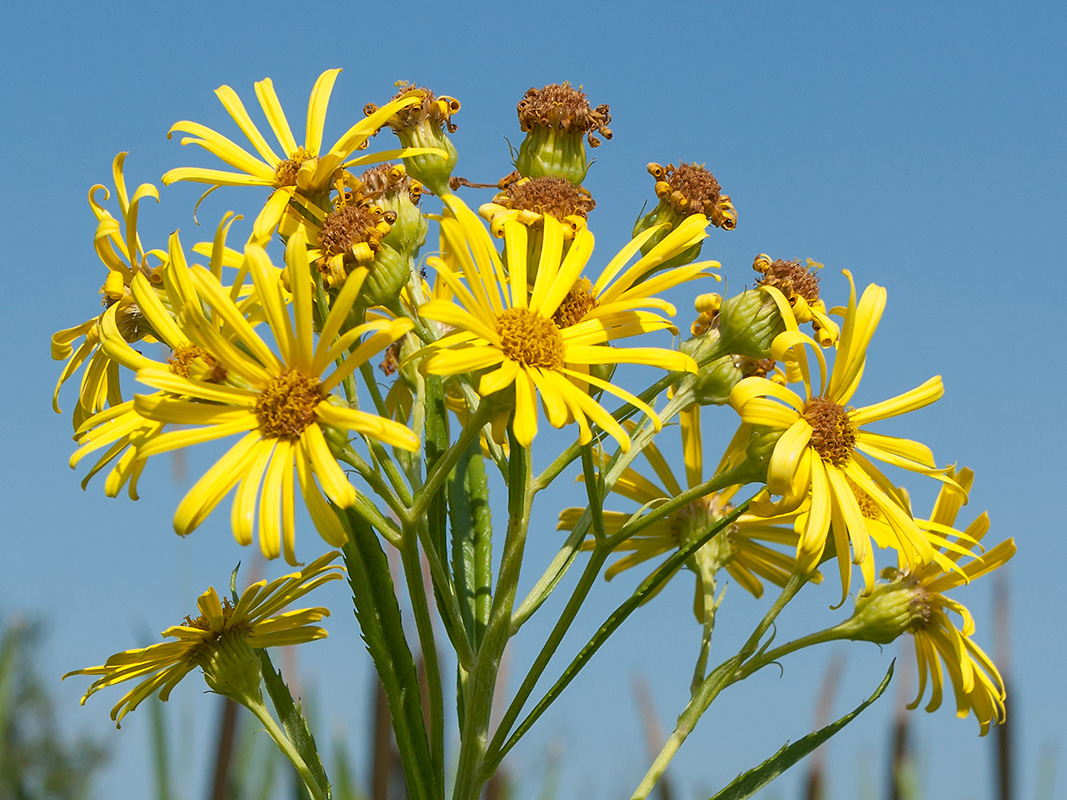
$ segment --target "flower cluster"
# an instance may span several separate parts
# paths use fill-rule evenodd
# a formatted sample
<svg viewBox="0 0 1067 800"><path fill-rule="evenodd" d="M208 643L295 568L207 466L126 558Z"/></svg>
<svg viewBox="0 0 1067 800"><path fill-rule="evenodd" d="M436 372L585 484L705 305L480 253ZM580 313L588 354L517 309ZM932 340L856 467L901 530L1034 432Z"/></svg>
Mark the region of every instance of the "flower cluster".
<svg viewBox="0 0 1067 800"><path fill-rule="evenodd" d="M1003 680L976 643L970 613L942 594L1007 562L1015 548L1010 541L981 553L985 517L961 532L951 528L971 486L971 473L942 464L923 443L874 431L878 423L915 412L943 396L940 376L884 401L853 406L888 293L875 283L858 292L851 272L844 306L828 305L819 263L755 256L756 286L728 297L702 290L723 265L699 257L706 240L736 228L738 209L705 165L649 163L655 205L606 259L594 252L595 208L585 148L611 138L611 112L565 82L528 91L517 107L523 139L504 178L484 185L453 176L456 99L404 83L384 105L371 104L331 147L322 142L327 103L340 70L328 70L312 88L303 140L297 141L268 78L254 89L276 143L268 142L233 88L215 92L252 150L200 123L180 121L171 129L229 166L171 168L161 180L266 189L242 246L230 247L237 215L222 216L213 239L186 249L175 232L158 249L145 249L138 231L139 207L160 194L151 183L126 192L124 153L115 158L113 182L120 215L105 210L110 191L95 185L88 196L98 223L94 246L106 270L101 312L53 337L52 357L65 362L55 393L80 370L72 464L91 463L85 482L102 472L106 494L138 496L138 479L152 457L193 447L225 444L175 509L174 530L186 536L231 495L229 525L236 540L297 565L296 530L306 516L330 548L346 548L364 524L391 545L425 549L451 637L475 616L460 610L465 567L450 576L447 537L468 537L477 524L447 514L476 504L471 475L495 460L509 491L509 543L524 538L533 496L547 484L528 478L529 460L543 421L573 437L550 478L581 456L590 507L565 509L558 518L570 552L589 551L592 565L619 553L604 577L674 553L696 576L695 614L705 627L704 659L725 576L759 599L766 584L820 583L822 566L835 562L843 604L857 566L862 582L855 613L839 636L885 643L910 632L916 640L924 692L928 677L939 705L945 664L962 714L974 710L983 732L1004 714ZM178 641L122 654L78 674L100 676L89 691L148 675L112 712L119 719L156 689L166 693L197 664L216 691L238 693L254 707L258 689L227 687L236 650L318 639L323 608L275 617L281 606L333 577L330 554L283 583L257 584L230 604L211 590L200 598L201 617L164 632ZM941 494L930 520L917 518L886 466L941 482ZM706 456L701 416L718 412L735 431L720 459ZM683 342L667 294L681 286L695 298L697 317ZM659 435L678 418L684 481ZM399 147L360 154L387 127L399 138ZM611 493L640 507L630 512L602 508ZM513 630L510 607L493 605L501 630ZM432 222L440 235L433 255L421 256ZM457 192L495 188L485 203ZM384 357L385 396L371 362ZM897 564L877 578L881 550ZM506 555L501 582L518 576ZM657 382L642 389L634 377L650 374ZM124 373L143 387L130 397ZM633 464L640 454L654 478Z"/></svg>

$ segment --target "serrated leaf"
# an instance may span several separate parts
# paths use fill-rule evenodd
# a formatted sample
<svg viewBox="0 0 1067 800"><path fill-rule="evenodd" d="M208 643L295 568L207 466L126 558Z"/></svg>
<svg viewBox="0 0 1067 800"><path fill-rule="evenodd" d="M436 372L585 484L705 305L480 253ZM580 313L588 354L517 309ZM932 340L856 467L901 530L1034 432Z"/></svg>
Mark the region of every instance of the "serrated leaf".
<svg viewBox="0 0 1067 800"><path fill-rule="evenodd" d="M769 759L753 769L740 775L736 779L714 796L711 800L745 800L767 785L787 769L842 729L883 694L893 676L894 661L882 681L873 694L850 713L833 723L804 737L793 744L788 743Z"/></svg>
<svg viewBox="0 0 1067 800"><path fill-rule="evenodd" d="M418 674L404 633L401 614L386 556L374 532L366 521L354 511L348 509L345 514L349 538L342 551L353 597L354 609L364 641L384 690L410 796L416 800L437 800L444 792L437 787L424 720Z"/></svg>
<svg viewBox="0 0 1067 800"><path fill-rule="evenodd" d="M320 786L325 788L327 798L330 798L329 781L321 762L314 739L301 712L299 705L293 701L291 694L280 672L275 670L266 649L258 649L264 683L284 731L295 748Z"/></svg>

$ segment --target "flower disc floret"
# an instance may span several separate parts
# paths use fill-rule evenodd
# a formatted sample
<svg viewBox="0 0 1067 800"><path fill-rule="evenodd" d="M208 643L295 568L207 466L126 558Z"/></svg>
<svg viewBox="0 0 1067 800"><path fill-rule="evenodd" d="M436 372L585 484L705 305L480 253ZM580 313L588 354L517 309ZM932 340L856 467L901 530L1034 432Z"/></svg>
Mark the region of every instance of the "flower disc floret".
<svg viewBox="0 0 1067 800"><path fill-rule="evenodd" d="M588 312L596 308L599 304L592 282L587 278L581 276L563 300L553 316L553 322L561 329L574 325L581 321Z"/></svg>
<svg viewBox="0 0 1067 800"><path fill-rule="evenodd" d="M259 393L254 406L254 412L259 424L259 429L264 437L298 441L306 428L316 421L316 408L325 397L318 379L307 375L297 369L290 369L270 379Z"/></svg>
<svg viewBox="0 0 1067 800"><path fill-rule="evenodd" d="M274 188L293 187L297 186L297 177L301 167L305 162L317 160L317 155L300 146L291 154L289 158L280 162L275 168L274 183Z"/></svg>
<svg viewBox="0 0 1067 800"><path fill-rule="evenodd" d="M501 349L508 358L527 367L558 369L564 365L565 346L559 330L554 322L529 309L520 307L507 309L497 317L497 331L501 340Z"/></svg>
<svg viewBox="0 0 1067 800"><path fill-rule="evenodd" d="M803 407L801 417L811 425L812 430L810 444L822 459L837 466L844 466L849 463L855 450L858 432L856 425L852 422L846 409L826 398L816 396L807 401Z"/></svg>

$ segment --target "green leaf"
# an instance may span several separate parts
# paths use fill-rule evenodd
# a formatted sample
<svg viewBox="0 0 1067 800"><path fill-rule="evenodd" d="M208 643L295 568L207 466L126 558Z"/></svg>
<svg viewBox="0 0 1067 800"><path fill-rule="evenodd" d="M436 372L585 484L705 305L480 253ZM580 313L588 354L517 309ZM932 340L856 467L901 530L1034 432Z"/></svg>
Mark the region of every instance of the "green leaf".
<svg viewBox="0 0 1067 800"><path fill-rule="evenodd" d="M320 786L324 787L328 797L330 784L320 759L314 739L301 712L299 704L295 703L280 671L275 670L266 649L262 648L258 650L264 683L285 733Z"/></svg>
<svg viewBox="0 0 1067 800"><path fill-rule="evenodd" d="M795 743L785 745L769 759L757 767L740 775L730 784L714 796L711 800L745 800L764 787L790 767L842 729L884 693L893 675L894 661L890 666L884 678L873 694L854 710L835 722L806 736Z"/></svg>
<svg viewBox="0 0 1067 800"><path fill-rule="evenodd" d="M443 788L437 786L424 719L418 675L403 629L402 619L386 555L370 525L357 513L350 509L343 512L349 538L342 550L362 637L373 660L385 694L410 796L416 800L436 800L443 796Z"/></svg>

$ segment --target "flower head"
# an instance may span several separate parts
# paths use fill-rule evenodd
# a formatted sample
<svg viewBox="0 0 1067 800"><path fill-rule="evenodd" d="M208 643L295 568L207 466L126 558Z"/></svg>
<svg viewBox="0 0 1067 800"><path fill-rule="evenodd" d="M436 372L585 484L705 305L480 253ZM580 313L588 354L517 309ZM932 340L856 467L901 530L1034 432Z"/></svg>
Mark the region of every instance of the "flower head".
<svg viewBox="0 0 1067 800"><path fill-rule="evenodd" d="M1005 714L1005 689L1003 680L994 663L972 639L976 629L973 617L967 608L943 593L987 574L1010 560L1016 551L1014 541L1009 539L960 565L961 554L958 549L939 548L954 567L946 572L937 562L920 567L910 566L901 558L898 567L885 570L882 575L888 582L878 584L871 596L858 599L853 619L847 622L858 630L852 637L886 644L907 631L913 635L919 673L919 690L909 708L917 707L925 694L928 681L931 687L931 697L925 709L932 712L941 706L946 670L955 695L958 716L964 717L973 711L980 725L981 735L986 735L993 720L1003 722ZM951 536L969 546L979 542L989 530L988 516L983 513L962 532L951 529L961 505L958 493L942 488L930 520L917 520L920 527L936 531L942 537ZM974 477L972 471L965 469L950 475L968 490Z"/></svg>
<svg viewBox="0 0 1067 800"><path fill-rule="evenodd" d="M857 388L864 369L867 347L876 329L885 305L885 289L871 284L857 304L853 285L845 315L833 371L827 380L827 367L820 348L811 338L799 332L791 315L784 315L787 329L773 341L772 356L777 360L792 360L799 367L806 392L803 397L767 378L749 377L736 384L729 400L745 422L781 432L769 461L766 494L781 495L781 501L772 505L775 514L796 508L810 497L811 508L797 526L801 534L797 555L800 570L813 570L821 560L829 536L838 559L844 596L848 591L852 561L859 565L869 592L876 576L870 538L878 532L867 524L870 518L883 518L888 535L877 543L895 548L911 568L935 562L952 568L903 506L897 490L873 463L872 458L956 485L936 466L929 448L919 443L866 431L866 424L894 417L929 405L944 393L940 377L935 377L908 393L868 406L854 409L848 405ZM820 391L815 391L805 349L810 347L817 357L820 374Z"/></svg>
<svg viewBox="0 0 1067 800"><path fill-rule="evenodd" d="M298 572L269 582L262 580L248 586L233 603L227 597L221 600L213 587L204 592L197 600L199 614L195 618L187 616L184 623L167 628L160 635L175 640L111 655L103 665L73 671L63 676L80 675L99 676L82 698L82 705L93 694L103 688L132 680L141 680L112 709L110 717L120 725L124 716L157 691L161 700L166 701L174 687L194 668L201 667L212 689L240 701L250 693L259 694L259 666L252 650L269 647L293 645L325 638L326 630L313 624L330 615L328 609L320 607L281 612L283 608L326 582L340 578L341 565L330 565L340 553L329 552Z"/></svg>
<svg viewBox="0 0 1067 800"><path fill-rule="evenodd" d="M615 437L625 449L630 441L622 426L589 395L589 387L613 394L641 410L658 424L652 408L625 390L589 373L592 366L636 362L673 370L694 370L692 359L680 353L661 349L604 347L608 342L671 326L660 315L635 310L643 306L673 309L651 294L663 287L658 278L634 285L651 267L705 235L701 225L680 229L659 248L626 270L626 264L640 248L640 239L632 242L610 262L592 288L598 302L579 318L560 323L554 316L577 285L593 249L593 235L586 228L579 232L564 257L562 224L549 214L544 217L544 237L532 291L528 283L527 228L515 220L504 222L507 270L497 254L492 239L476 216L454 195L444 198L453 215L441 221L449 256L460 268L457 274L441 259L430 260L459 302L433 300L418 308L423 317L453 326L457 330L435 343L423 366L429 373L447 375L484 371L478 381L478 392L484 397L514 386L514 433L520 445L529 446L537 430L536 398L539 393L548 420L555 428L577 420L583 444L591 440L590 420ZM704 265L692 265L694 277Z"/></svg>
<svg viewBox="0 0 1067 800"><path fill-rule="evenodd" d="M76 407L73 416L74 428L78 428L91 416L108 406L122 403L118 374L118 366L100 347L102 339L101 319L109 313L120 337L127 342L153 339L151 329L145 324L142 311L131 295L131 287L135 277L139 276L156 286L159 282L159 264L150 266L149 255L158 262L164 261L167 255L156 250L146 252L143 248L137 230L139 203L147 198L159 199L158 192L152 184L141 184L131 196L127 191L123 171L126 153L119 153L113 161L113 178L122 221L112 216L96 197L102 191L106 201L111 195L104 185L94 185L89 192L89 202L97 221L94 243L97 255L109 271L101 291L105 311L74 327L57 332L52 338L51 353L53 359L67 362L56 384L52 407L59 413L58 398L61 387L85 364ZM82 344L75 350L73 343L82 338Z"/></svg>
<svg viewBox="0 0 1067 800"><path fill-rule="evenodd" d="M797 322L802 324L811 321L817 339L822 346L827 347L833 344L839 336L839 326L828 316L825 303L820 296L819 277L817 272L823 265L808 259L807 266L801 266L799 261L772 260L765 254L759 254L754 261L752 268L762 276L756 284L763 287L775 287L785 298Z"/></svg>
<svg viewBox="0 0 1067 800"><path fill-rule="evenodd" d="M277 271L262 248L251 242L246 248L245 261L277 352L265 342L214 275L201 267L193 267L186 278L196 289L197 302L185 302L177 317L190 341L207 352L226 370L226 381L218 383L175 373L173 369L150 365L139 368L138 380L158 390L156 395L136 395L133 408L143 419L171 425L192 425L197 427L155 433L137 441L135 463L184 446L240 435L239 441L200 478L179 505L174 518L174 529L183 536L196 528L228 493L237 486L230 522L235 536L242 545L251 543L258 515L260 547L269 559L282 554L295 564L293 499L297 482L316 527L329 544L339 546L347 539L342 526L323 494L339 508L351 507L357 496L326 441L336 432L353 431L407 450L417 449L419 440L403 425L334 401L333 390L357 368L412 328L410 320L376 320L342 331L367 271L357 269L337 295L316 341L313 328L312 286L306 238L300 229L289 240L286 257L292 296L292 316Z"/></svg>
<svg viewBox="0 0 1067 800"><path fill-rule="evenodd" d="M527 134L520 146L514 163L521 177L536 178L546 176L563 178L576 185L581 184L589 168L582 138L586 137L590 147L597 148L601 143L595 134L599 134L608 140L613 135L609 127L611 116L608 105L602 104L592 109L585 93L566 82L528 90L516 107L521 129Z"/></svg>
<svg viewBox="0 0 1067 800"><path fill-rule="evenodd" d="M416 97L416 102L396 110L386 121L405 147L419 149L404 158L406 169L414 178L426 184L437 194L444 194L458 157L457 151L446 134L456 132L457 127L451 120L452 115L460 110L460 102L454 98L447 96L437 96L427 88L413 86L403 81L397 83L398 92L393 101L407 97ZM379 112L378 107L372 103L365 106L364 112L369 116Z"/></svg>
<svg viewBox="0 0 1067 800"><path fill-rule="evenodd" d="M272 190L269 200L255 221L254 232L257 241L262 242L271 237L294 197L312 199L329 189L342 169L367 165L396 156L393 152L368 155L349 160L353 153L366 147L368 141L394 113L420 101L418 97L406 94L393 100L350 128L328 149L323 147L323 129L330 96L340 69L332 69L322 73L316 82L309 100L304 143L298 143L278 100L270 78L255 83L256 96L280 148L281 156L275 151L251 119L242 101L231 87L224 85L215 90L224 107L258 153L257 157L226 137L199 123L184 120L174 124L167 136L177 132L190 134L180 140L182 144L195 144L212 153L234 168L236 172L192 167L169 170L162 178L165 185L182 180L221 186L264 186Z"/></svg>

